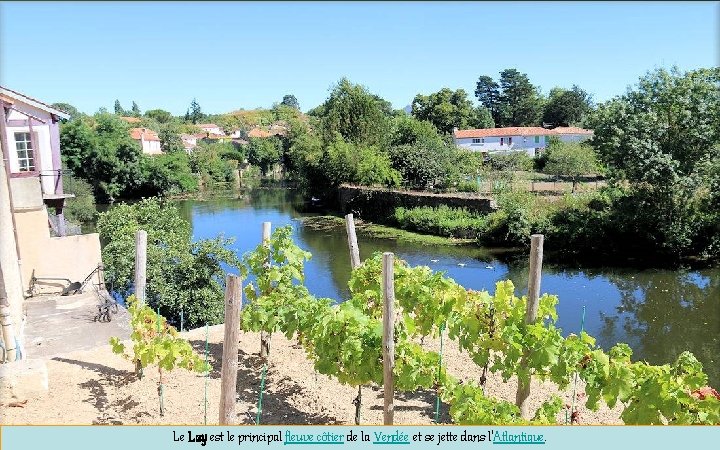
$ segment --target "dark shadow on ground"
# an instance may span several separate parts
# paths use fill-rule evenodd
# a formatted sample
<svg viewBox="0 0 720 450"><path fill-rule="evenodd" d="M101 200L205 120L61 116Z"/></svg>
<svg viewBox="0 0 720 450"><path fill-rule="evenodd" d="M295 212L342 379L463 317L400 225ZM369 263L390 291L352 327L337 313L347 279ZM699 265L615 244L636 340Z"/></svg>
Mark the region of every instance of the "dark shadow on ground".
<svg viewBox="0 0 720 450"><path fill-rule="evenodd" d="M395 401L415 402L420 401L426 403L428 406L408 405L404 405L395 403L395 411L419 411L424 413L423 415L433 422L435 421L435 414L437 398L437 394L435 390L425 389L419 389L413 392L396 392L394 397ZM453 423L449 413L449 405L441 401L439 407L438 423L443 424L449 424ZM384 399L384 394L382 388L373 386L373 394L379 399ZM376 410L382 410L383 406L375 405L369 409Z"/></svg>
<svg viewBox="0 0 720 450"><path fill-rule="evenodd" d="M265 425L298 424L313 424L317 425L342 423L335 417L322 413L304 411L297 408L288 401L290 397L304 395L305 389L287 377L280 377L271 361L266 372L260 424ZM239 424L255 424L263 370L265 360L255 353L250 354L240 350L238 356L237 400L257 405L252 411L238 418ZM222 343L208 343L208 361L211 367L210 377L216 379L221 377L222 355ZM205 356L205 340L195 340L190 342L194 349L201 354Z"/></svg>
<svg viewBox="0 0 720 450"><path fill-rule="evenodd" d="M83 368L97 373L100 377L97 379L88 380L78 384L78 386L89 391L88 396L83 402L91 404L99 413L93 424L105 424L120 425L124 423L112 414L119 409L122 413L140 404L128 398L109 404L106 391L104 386L109 386L118 387L129 383L136 380L135 374L129 371L119 370L114 368L99 364L59 357L55 357L51 360L77 365ZM144 414L150 415L142 412L135 415L135 419Z"/></svg>

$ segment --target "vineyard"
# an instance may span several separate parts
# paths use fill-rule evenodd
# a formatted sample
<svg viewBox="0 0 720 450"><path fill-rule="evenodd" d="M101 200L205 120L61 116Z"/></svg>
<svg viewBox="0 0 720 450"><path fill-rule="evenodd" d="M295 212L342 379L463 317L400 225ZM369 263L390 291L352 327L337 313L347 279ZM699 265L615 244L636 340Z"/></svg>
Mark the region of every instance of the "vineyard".
<svg viewBox="0 0 720 450"><path fill-rule="evenodd" d="M339 383L357 388L357 397L348 399L348 408L355 404L357 424L361 422L363 389L382 386L385 397L385 423L392 422L392 397L403 392L430 391L437 395L436 422L441 401L448 408L451 421L460 424L555 424L565 408L566 423L578 423L576 399L583 399L585 408L596 411L604 402L610 408L620 405L624 424L720 424L720 395L708 385L701 363L689 352L682 353L673 364L656 366L631 359L632 352L627 344L617 344L605 353L586 332L565 337L556 326L558 297L546 294L538 298L530 321L528 315L529 299L517 296L511 281L498 282L494 292L467 290L449 278L424 266L412 267L388 254L377 254L361 263L356 255L353 259L354 269L349 283L351 298L345 302L312 296L304 285L304 264L312 256L292 242L290 227L277 228L271 236L267 226L263 242L242 258L241 279L252 279L243 289L247 301L239 313L240 328L245 332L260 332L263 363L256 422L261 423L263 390L273 334L280 333L301 347L317 373L336 379ZM148 307L132 304L134 356L127 356L143 367L155 363L160 369L159 391L162 403L162 369L171 370L177 366L201 372L209 370L206 364ZM555 395L531 411L526 403L532 379L554 384L558 391L584 385L584 395L573 395L572 405ZM452 373L443 359L443 340L454 345L478 367L481 377L463 381L461 374ZM516 403L486 394L486 383L490 374L500 375L505 382L516 375L519 385ZM424 342L440 339L439 351L430 349ZM126 349L114 340L115 351L121 353Z"/></svg>

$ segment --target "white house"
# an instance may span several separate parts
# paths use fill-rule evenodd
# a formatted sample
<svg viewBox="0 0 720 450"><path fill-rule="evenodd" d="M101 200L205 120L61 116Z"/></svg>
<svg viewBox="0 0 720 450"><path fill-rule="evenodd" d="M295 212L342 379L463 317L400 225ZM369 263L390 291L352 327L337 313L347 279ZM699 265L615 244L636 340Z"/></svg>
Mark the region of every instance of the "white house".
<svg viewBox="0 0 720 450"><path fill-rule="evenodd" d="M505 128L473 129L469 130L454 130L453 135L455 144L460 147L487 154L494 154L518 151L524 151L531 156L540 156L552 137L556 137L563 142L581 142L592 137L593 131L575 127L559 127L552 129L547 129L539 127L507 127Z"/></svg>
<svg viewBox="0 0 720 450"><path fill-rule="evenodd" d="M224 134L218 125L211 123L207 123L209 124L197 124L196 126L203 130L204 132L216 135L222 135Z"/></svg>
<svg viewBox="0 0 720 450"><path fill-rule="evenodd" d="M187 134L181 134L180 137L182 141L185 150L188 154L192 154L197 145L197 139L198 139L195 135Z"/></svg>
<svg viewBox="0 0 720 450"><path fill-rule="evenodd" d="M153 155L162 154L161 143L158 135L153 131L146 128L132 128L130 132L132 139L139 141L141 145L144 154Z"/></svg>

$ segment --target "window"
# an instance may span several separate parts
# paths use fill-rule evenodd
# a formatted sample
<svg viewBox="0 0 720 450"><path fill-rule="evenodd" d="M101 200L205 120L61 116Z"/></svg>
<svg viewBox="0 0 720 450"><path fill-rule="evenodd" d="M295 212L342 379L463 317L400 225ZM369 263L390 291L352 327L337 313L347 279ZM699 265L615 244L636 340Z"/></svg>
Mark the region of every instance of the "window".
<svg viewBox="0 0 720 450"><path fill-rule="evenodd" d="M547 145L550 141L550 136L546 135L545 138L545 142Z"/></svg>
<svg viewBox="0 0 720 450"><path fill-rule="evenodd" d="M540 142L540 136L535 136L534 138L534 142L537 144L541 143Z"/></svg>
<svg viewBox="0 0 720 450"><path fill-rule="evenodd" d="M500 140L500 145L504 145L504 138L501 137Z"/></svg>
<svg viewBox="0 0 720 450"><path fill-rule="evenodd" d="M480 144L484 143L484 138L473 138L472 141L473 144Z"/></svg>
<svg viewBox="0 0 720 450"><path fill-rule="evenodd" d="M28 172L35 171L34 156L30 133L24 132L17 132L19 133L14 133L19 166L19 172Z"/></svg>
<svg viewBox="0 0 720 450"><path fill-rule="evenodd" d="M508 137L508 144L509 146L512 145L512 137Z"/></svg>

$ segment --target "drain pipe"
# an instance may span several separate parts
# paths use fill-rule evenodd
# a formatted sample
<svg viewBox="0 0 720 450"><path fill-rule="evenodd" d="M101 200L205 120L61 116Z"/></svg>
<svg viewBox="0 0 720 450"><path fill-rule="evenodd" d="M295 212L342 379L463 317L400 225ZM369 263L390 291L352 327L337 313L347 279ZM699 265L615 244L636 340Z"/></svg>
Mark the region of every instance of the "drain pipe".
<svg viewBox="0 0 720 450"><path fill-rule="evenodd" d="M10 311L10 306L6 292L4 279L2 270L2 266L0 266L0 325L2 328L2 335L6 351L6 362L12 362L16 360L16 346L17 342L12 321L12 315Z"/></svg>

